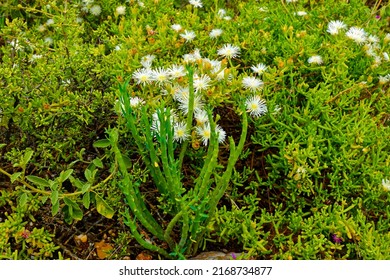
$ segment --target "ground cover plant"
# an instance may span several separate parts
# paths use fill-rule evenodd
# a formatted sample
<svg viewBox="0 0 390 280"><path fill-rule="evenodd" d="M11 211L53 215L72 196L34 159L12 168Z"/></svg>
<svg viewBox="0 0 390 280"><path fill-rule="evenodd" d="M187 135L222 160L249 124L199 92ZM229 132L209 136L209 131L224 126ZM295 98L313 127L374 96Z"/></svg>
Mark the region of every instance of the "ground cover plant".
<svg viewBox="0 0 390 280"><path fill-rule="evenodd" d="M199 258L222 259L390 259L390 163L389 146L390 96L389 92L390 6L382 1L343 0L317 1L304 0L258 1L143 0L17 1L6 0L0 7L0 259L184 259Z"/></svg>

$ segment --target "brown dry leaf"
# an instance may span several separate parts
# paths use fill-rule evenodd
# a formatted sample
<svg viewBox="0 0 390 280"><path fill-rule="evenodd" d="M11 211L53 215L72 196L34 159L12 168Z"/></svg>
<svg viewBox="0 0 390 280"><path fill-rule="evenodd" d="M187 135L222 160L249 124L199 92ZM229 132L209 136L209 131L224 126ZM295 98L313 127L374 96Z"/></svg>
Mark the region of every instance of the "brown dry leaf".
<svg viewBox="0 0 390 280"><path fill-rule="evenodd" d="M105 243L103 239L101 242L99 242L95 243L95 246L99 259L105 259L110 253L110 252L113 248L109 243Z"/></svg>
<svg viewBox="0 0 390 280"><path fill-rule="evenodd" d="M136 260L152 260L152 256L148 254L141 252L141 253L137 255Z"/></svg>

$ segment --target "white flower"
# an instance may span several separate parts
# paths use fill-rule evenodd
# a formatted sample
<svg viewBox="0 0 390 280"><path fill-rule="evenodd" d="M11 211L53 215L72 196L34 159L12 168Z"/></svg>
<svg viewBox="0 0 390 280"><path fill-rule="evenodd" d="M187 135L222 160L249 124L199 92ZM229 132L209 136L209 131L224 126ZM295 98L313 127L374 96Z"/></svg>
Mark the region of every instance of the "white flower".
<svg viewBox="0 0 390 280"><path fill-rule="evenodd" d="M165 107L162 112L161 109L157 109L157 110L152 116L152 121L151 130L156 133L159 134L160 134L160 126L161 122L160 121L159 115L158 113L163 113L163 111L166 118L166 114L167 110ZM175 123L175 121L177 118L177 117L174 111L169 109L168 108L170 115L170 120L169 120L171 124ZM165 121L169 121L166 119L165 117Z"/></svg>
<svg viewBox="0 0 390 280"><path fill-rule="evenodd" d="M255 95L248 98L245 103L247 110L253 118L254 117L259 117L267 113L268 110L266 105L266 101L260 98L259 96Z"/></svg>
<svg viewBox="0 0 390 280"><path fill-rule="evenodd" d="M207 89L210 85L211 79L207 74L204 74L200 76L196 75L194 75L194 78L193 85L196 92Z"/></svg>
<svg viewBox="0 0 390 280"><path fill-rule="evenodd" d="M101 7L99 5L95 5L93 6L89 9L90 13L96 16L99 16L101 12Z"/></svg>
<svg viewBox="0 0 390 280"><path fill-rule="evenodd" d="M45 25L42 24L38 26L37 30L40 32L44 32L46 29Z"/></svg>
<svg viewBox="0 0 390 280"><path fill-rule="evenodd" d="M209 121L208 115L206 111L204 110L196 110L194 116L198 126L202 126Z"/></svg>
<svg viewBox="0 0 390 280"><path fill-rule="evenodd" d="M202 6L203 5L201 0L189 0L189 3L192 5L197 8L201 8Z"/></svg>
<svg viewBox="0 0 390 280"><path fill-rule="evenodd" d="M387 33L384 38L384 42L389 42L390 40L390 33Z"/></svg>
<svg viewBox="0 0 390 280"><path fill-rule="evenodd" d="M119 51L121 49L121 45L116 45L114 49L115 51Z"/></svg>
<svg viewBox="0 0 390 280"><path fill-rule="evenodd" d="M186 71L184 67L185 66L180 65L172 65L168 70L168 72L171 78L177 78L181 77L186 76Z"/></svg>
<svg viewBox="0 0 390 280"><path fill-rule="evenodd" d="M53 40L51 37L46 37L44 40L45 43L49 45L52 45L54 41Z"/></svg>
<svg viewBox="0 0 390 280"><path fill-rule="evenodd" d="M218 17L223 18L226 14L226 10L222 9L219 9L217 13Z"/></svg>
<svg viewBox="0 0 390 280"><path fill-rule="evenodd" d="M367 39L368 42L374 44L379 43L379 38L377 36L373 35L369 35Z"/></svg>
<svg viewBox="0 0 390 280"><path fill-rule="evenodd" d="M346 29L347 27L345 23L341 21L337 20L335 21L331 21L328 23L328 27L327 32L331 34L331 35L335 35L338 34L341 29Z"/></svg>
<svg viewBox="0 0 390 280"><path fill-rule="evenodd" d="M159 68L152 70L152 79L158 83L156 84L162 85L168 83L169 83L169 71L165 69L160 67L161 68Z"/></svg>
<svg viewBox="0 0 390 280"><path fill-rule="evenodd" d="M220 29L213 29L209 34L209 35L211 38L215 38L221 36L221 34L224 32Z"/></svg>
<svg viewBox="0 0 390 280"><path fill-rule="evenodd" d="M296 15L301 16L305 16L308 14L304 11L299 11L293 14L295 14Z"/></svg>
<svg viewBox="0 0 390 280"><path fill-rule="evenodd" d="M260 75L261 74L267 70L267 66L265 64L259 63L259 64L252 66L251 69L252 69L254 73L256 73Z"/></svg>
<svg viewBox="0 0 390 280"><path fill-rule="evenodd" d="M195 60L201 59L200 50L199 49L195 49L192 54L194 55L192 56L196 59Z"/></svg>
<svg viewBox="0 0 390 280"><path fill-rule="evenodd" d="M42 58L42 55L38 54L33 54L30 59L29 62L33 62L38 59Z"/></svg>
<svg viewBox="0 0 390 280"><path fill-rule="evenodd" d="M197 126L196 129L197 134L199 135L204 145L207 146L208 144L208 142L211 136L211 130L210 125L211 124L207 123L202 126ZM225 140L226 136L226 132L218 125L216 125L216 129L215 131L218 135L218 141L219 143L223 143Z"/></svg>
<svg viewBox="0 0 390 280"><path fill-rule="evenodd" d="M46 21L46 25L48 26L54 24L54 20L53 19L49 19Z"/></svg>
<svg viewBox="0 0 390 280"><path fill-rule="evenodd" d="M188 42L192 41L196 36L194 31L191 31L185 30L184 33L180 34L180 36L186 40Z"/></svg>
<svg viewBox="0 0 390 280"><path fill-rule="evenodd" d="M224 46L217 51L218 55L223 56L230 59L231 58L233 58L239 56L240 52L240 48L236 46L234 46L230 44L225 44Z"/></svg>
<svg viewBox="0 0 390 280"><path fill-rule="evenodd" d="M126 11L126 7L124 6L118 6L116 9L117 16L118 15L125 15Z"/></svg>
<svg viewBox="0 0 390 280"><path fill-rule="evenodd" d="M230 16L226 16L222 18L225 19L223 20L229 21L233 18Z"/></svg>
<svg viewBox="0 0 390 280"><path fill-rule="evenodd" d="M359 45L364 43L367 39L367 35L364 29L356 27L352 27L347 31L346 36L349 38L355 41Z"/></svg>
<svg viewBox="0 0 390 280"><path fill-rule="evenodd" d="M379 83L381 84L385 84L389 82L390 80L390 74L385 75L387 76L379 76Z"/></svg>
<svg viewBox="0 0 390 280"><path fill-rule="evenodd" d="M142 57L140 62L144 68L150 68L154 59L155 59L155 55L147 55Z"/></svg>
<svg viewBox="0 0 390 280"><path fill-rule="evenodd" d="M389 61L389 56L387 52L383 52L382 54L385 60L388 61Z"/></svg>
<svg viewBox="0 0 390 280"><path fill-rule="evenodd" d="M130 97L130 106L134 108L139 106L145 103L146 102L142 99L138 97Z"/></svg>
<svg viewBox="0 0 390 280"><path fill-rule="evenodd" d="M145 6L144 2L140 1L137 2L138 4L141 8L145 7Z"/></svg>
<svg viewBox="0 0 390 280"><path fill-rule="evenodd" d="M13 47L16 51L19 50L23 49L24 48L20 46L19 41L18 39L13 39L13 40L8 43L11 45L12 49Z"/></svg>
<svg viewBox="0 0 390 280"><path fill-rule="evenodd" d="M191 63L196 61L196 59L193 54L184 54L183 57L184 63Z"/></svg>
<svg viewBox="0 0 390 280"><path fill-rule="evenodd" d="M186 141L189 137L190 136L186 128L186 124L183 122L179 122L174 124L174 135L173 137L174 141L181 143L181 142Z"/></svg>
<svg viewBox="0 0 390 280"><path fill-rule="evenodd" d="M216 125L216 131L218 138L218 142L220 143L224 143L226 138L226 132L218 125Z"/></svg>
<svg viewBox="0 0 390 280"><path fill-rule="evenodd" d="M153 73L150 69L146 68L142 68L137 70L132 74L132 78L136 81L137 84L141 84L145 85L146 84L150 84L153 80Z"/></svg>
<svg viewBox="0 0 390 280"><path fill-rule="evenodd" d="M242 81L243 86L245 89L249 89L250 91L255 92L259 90L263 85L264 84L260 79L253 77L244 77Z"/></svg>
<svg viewBox="0 0 390 280"><path fill-rule="evenodd" d="M386 179L382 179L382 184L383 188L387 191L390 191L390 180Z"/></svg>
<svg viewBox="0 0 390 280"><path fill-rule="evenodd" d="M180 104L179 103L179 108L185 115L188 114L189 108L189 97L188 90L187 92L183 92L181 96L177 95L176 96L176 97ZM195 93L194 95L194 99L193 108L194 112L201 111L204 105L201 95Z"/></svg>
<svg viewBox="0 0 390 280"><path fill-rule="evenodd" d="M322 57L318 55L313 55L315 56L311 56L308 60L308 63L312 64L316 64L320 65L324 62L323 61Z"/></svg>
<svg viewBox="0 0 390 280"><path fill-rule="evenodd" d="M180 24L175 24L171 25L171 27L174 31L179 32L183 29L182 28Z"/></svg>

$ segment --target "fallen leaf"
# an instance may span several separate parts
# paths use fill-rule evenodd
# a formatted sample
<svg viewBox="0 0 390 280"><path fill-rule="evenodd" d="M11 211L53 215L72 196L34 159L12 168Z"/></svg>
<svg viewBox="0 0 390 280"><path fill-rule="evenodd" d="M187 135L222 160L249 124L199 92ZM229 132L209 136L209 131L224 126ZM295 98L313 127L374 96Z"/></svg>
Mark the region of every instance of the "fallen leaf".
<svg viewBox="0 0 390 280"><path fill-rule="evenodd" d="M109 254L110 256L110 252L113 248L109 243L105 243L103 239L101 242L99 242L95 243L95 246L97 254L100 260L101 259L105 259Z"/></svg>
<svg viewBox="0 0 390 280"><path fill-rule="evenodd" d="M136 260L152 260L152 256L148 254L141 252L141 253L137 255Z"/></svg>

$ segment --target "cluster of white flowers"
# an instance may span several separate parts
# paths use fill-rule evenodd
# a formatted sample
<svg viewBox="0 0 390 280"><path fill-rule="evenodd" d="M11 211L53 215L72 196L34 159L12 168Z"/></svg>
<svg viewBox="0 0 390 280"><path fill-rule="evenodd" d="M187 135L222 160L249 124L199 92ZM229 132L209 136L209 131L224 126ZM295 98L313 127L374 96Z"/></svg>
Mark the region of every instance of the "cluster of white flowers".
<svg viewBox="0 0 390 280"><path fill-rule="evenodd" d="M389 58L387 52L383 52L380 54L381 49L380 43L379 45L380 40L377 36L369 34L362 28L354 26L348 29L345 34L346 37L352 40L359 45L365 44L363 48L366 54L366 55L373 58L373 67L378 67L382 63L382 59L388 62ZM332 35L336 35L340 33L340 31L347 29L347 25L343 22L339 20L330 21L327 26L327 32ZM390 34L387 34L384 38L384 42L390 41Z"/></svg>

